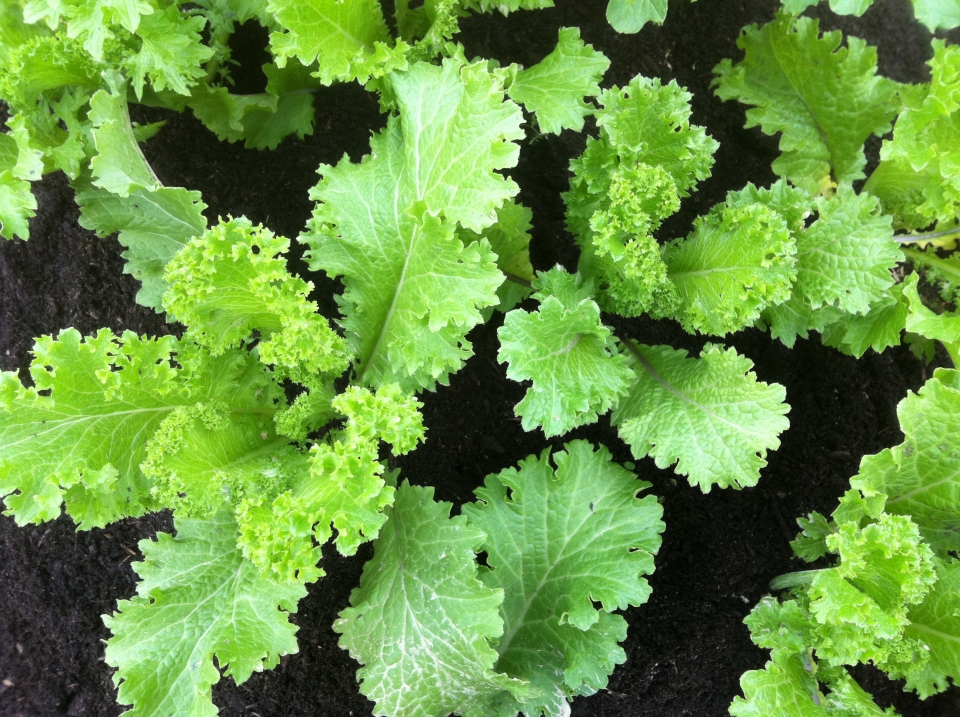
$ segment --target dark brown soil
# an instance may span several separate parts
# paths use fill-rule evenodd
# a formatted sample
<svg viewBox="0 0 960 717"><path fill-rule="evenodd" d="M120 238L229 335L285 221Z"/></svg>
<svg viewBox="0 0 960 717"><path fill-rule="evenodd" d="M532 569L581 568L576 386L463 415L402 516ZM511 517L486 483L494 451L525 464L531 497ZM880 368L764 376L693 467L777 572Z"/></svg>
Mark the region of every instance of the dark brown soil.
<svg viewBox="0 0 960 717"><path fill-rule="evenodd" d="M597 696L575 700L572 714L625 717L720 717L738 691L740 674L763 666L767 655L753 646L741 621L775 576L796 568L788 543L796 533L795 517L813 510L831 512L863 456L900 441L895 405L925 380L929 372L904 348L853 360L810 339L789 350L754 329L733 336L729 342L754 361L759 378L786 386L791 424L755 489L701 493L645 458L637 469L663 500L666 529L648 604L626 612L631 628L625 647L629 659ZM173 527L168 513L78 534L69 518L20 529L7 517L0 518L0 711L3 717L90 717L120 713L101 642L109 636L99 617L134 592L137 541ZM743 129L744 108L719 102L709 90L714 65L725 57L740 57L734 42L742 25L770 20L778 4L772 0L674 2L665 28L649 27L636 36L618 36L605 24L602 1L559 0L555 10L469 19L461 37L470 54L533 65L553 47L559 26L575 26L613 61L606 83L622 84L638 73L679 81L694 93L694 116L721 144L714 173L665 230L670 235L684 234L693 218L748 181L769 184L777 141ZM74 325L86 334L102 326L154 334L172 330L159 316L132 302L138 284L123 273L119 245L78 228L72 192L62 176L50 176L37 187L40 209L29 241L0 244L0 366L9 371L27 366L33 337ZM211 217L243 214L291 238L301 231L312 207L307 195L320 162L335 162L346 152L356 160L367 150L369 134L384 125L374 97L353 85L318 92L316 135L263 153L221 143L190 116L169 116L169 126L144 149L164 184L202 190ZM398 464L412 482L436 486L437 497L460 505L485 476L559 441L523 432L512 410L525 388L508 380L496 358L499 317L472 333L476 354L449 385L423 397L429 441ZM312 586L298 613L300 652L238 687L227 677L213 691L224 716L370 716L372 705L357 692L354 662L339 647L330 626L358 579L370 546L349 560L328 551L323 561L328 575ZM534 210L534 263L541 270L559 262L574 269L577 253L564 227L560 192L566 189L568 161L584 147L583 134L527 140L514 176L522 188L520 200ZM912 19L909 0L882 0L861 20L822 14L826 25L853 32L879 46L881 71L900 81L924 81L930 38ZM956 717L960 712L958 689L922 702L868 667L855 675L883 706L895 705L904 717ZM674 323L610 318L620 335L699 351L705 341L685 334ZM606 419L567 435L606 444L621 462L631 458ZM313 275L321 305L332 315L331 282ZM244 34L248 58L259 52L257 32ZM259 81L255 67L241 78L249 92Z"/></svg>

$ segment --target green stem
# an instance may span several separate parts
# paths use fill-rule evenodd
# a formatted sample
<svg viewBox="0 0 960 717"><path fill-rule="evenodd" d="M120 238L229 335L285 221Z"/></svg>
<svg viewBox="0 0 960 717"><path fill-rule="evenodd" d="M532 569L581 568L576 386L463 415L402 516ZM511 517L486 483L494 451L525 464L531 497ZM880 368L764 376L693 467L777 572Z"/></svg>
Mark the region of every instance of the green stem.
<svg viewBox="0 0 960 717"><path fill-rule="evenodd" d="M770 590L780 590L793 587L808 586L813 580L820 570L808 570L790 573L776 577L770 583Z"/></svg>
<svg viewBox="0 0 960 717"><path fill-rule="evenodd" d="M902 250L905 256L915 263L923 264L932 268L954 281L960 283L960 265L953 263L934 255L912 248L903 248Z"/></svg>
<svg viewBox="0 0 960 717"><path fill-rule="evenodd" d="M910 243L930 241L942 239L960 238L960 227L956 227L948 230L914 234L895 235L894 239L901 243Z"/></svg>

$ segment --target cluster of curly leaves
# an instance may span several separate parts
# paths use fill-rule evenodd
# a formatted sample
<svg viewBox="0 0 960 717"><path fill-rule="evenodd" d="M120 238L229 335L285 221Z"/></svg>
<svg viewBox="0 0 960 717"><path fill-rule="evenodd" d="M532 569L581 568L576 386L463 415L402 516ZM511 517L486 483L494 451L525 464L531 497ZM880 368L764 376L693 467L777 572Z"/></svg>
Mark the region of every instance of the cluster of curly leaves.
<svg viewBox="0 0 960 717"><path fill-rule="evenodd" d="M757 324L788 344L816 329L827 343L853 355L899 343L901 333L941 340L956 357L960 328L920 304L915 275L897 286L890 272L903 257L893 229L954 228L956 52L937 44L931 84L907 88L877 76L874 50L785 13L740 38L746 59L717 67L719 96L751 103L750 122L781 136L780 181L766 190L749 185L699 219L690 235L661 244L654 233L710 172L717 144L690 120L690 96L675 84L644 78L601 92L598 84L609 63L572 29L561 29L556 50L530 69L467 59L451 39L463 12L548 7L549 0L397 2L393 38L376 0L227 1L192 3L10 0L0 21L0 92L11 108L10 133L0 136L0 215L4 237L24 236L35 205L28 186L46 171L65 171L76 188L82 224L104 235L119 233L128 270L144 282L137 299L187 326L183 338L62 334L37 340L30 386L11 373L0 376L0 496L20 524L70 515L85 529L161 508L173 508L178 534L144 542L138 594L109 618L108 662L118 668L119 700L137 715L216 714L209 692L222 671L240 682L298 648L287 615L321 574L320 548L331 539L346 556L371 539L376 553L335 628L361 667L361 688L382 715L562 715L570 697L599 690L623 654L626 622L613 611L644 602L663 526L657 501L603 449L578 440L488 478L459 516L388 469L389 455L413 451L425 434L414 393L444 384L472 353L466 334L496 309L505 312L500 357L512 379L532 382L516 411L526 429L558 436L607 412L634 454L675 468L699 488L752 486L787 424L784 388L756 381L751 362L732 349L709 343L697 359L667 346L648 346L614 336L600 312L676 319L687 331L720 336ZM312 88L337 81L358 81L378 92L389 117L364 160L321 167L313 216L303 236L310 268L341 279L339 333L307 298L313 287L286 269L288 241L239 217L208 227L199 192L161 186L138 147L161 128L130 122L130 101L191 110L223 139L263 148L312 130ZM528 252L531 212L515 202L518 186L498 172L515 165L523 133L521 104L545 134L581 128L592 113L600 130L573 164L567 223L582 250L578 272L532 270ZM229 37L236 24L253 19L271 29L267 92L242 96L229 92ZM623 22L662 21L666 3L611 2L607 13ZM851 187L863 175L865 139L888 131L896 116L896 129L865 189ZM949 294L954 261L908 248ZM929 565L907 592L916 605L933 579ZM818 540L842 556L840 530L824 527ZM857 520L887 528L875 499ZM830 694L856 690L835 670ZM807 665L823 645L808 639ZM816 655L827 675L831 655Z"/></svg>

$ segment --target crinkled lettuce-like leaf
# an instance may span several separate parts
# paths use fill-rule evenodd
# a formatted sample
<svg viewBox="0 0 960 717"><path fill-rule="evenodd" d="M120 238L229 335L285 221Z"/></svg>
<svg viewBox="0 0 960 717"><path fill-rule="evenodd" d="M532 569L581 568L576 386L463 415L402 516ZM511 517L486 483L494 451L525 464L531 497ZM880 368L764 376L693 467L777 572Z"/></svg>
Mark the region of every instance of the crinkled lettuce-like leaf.
<svg viewBox="0 0 960 717"><path fill-rule="evenodd" d="M21 524L57 518L62 502L83 528L94 527L160 507L151 491L154 482L140 470L156 434L171 417L190 410L217 412L226 435L257 415L271 418L282 400L282 392L268 371L247 351L233 351L215 359L194 345L171 338L143 339L128 331L119 339L106 329L84 340L76 330L63 330L56 340L49 337L38 339L31 371L35 386L25 389L13 373L3 373L0 382L0 487L9 513ZM200 462L224 449L215 430L193 444ZM181 368L171 365L175 357Z"/></svg>
<svg viewBox="0 0 960 717"><path fill-rule="evenodd" d="M384 465L379 460L379 440L389 442L397 455L409 452L423 439L424 429L419 409L422 405L392 384L381 387L376 393L354 385L332 400L330 408L347 419L344 428L333 432L311 448L307 472L292 487L279 493L251 493L242 500L237 509L240 532L240 543L245 555L265 571L270 571L284 579L297 575L302 580L313 580L323 573L316 566L320 556L320 547L332 537L332 527L337 530L336 545L341 554L353 555L361 543L376 538L386 519L383 510L394 502L394 483L390 476L384 477Z"/></svg>
<svg viewBox="0 0 960 717"><path fill-rule="evenodd" d="M747 111L747 127L759 126L768 136L781 132L780 147L783 153L773 164L773 171L814 195L829 191L834 185L862 178L865 161L863 145L869 136L886 134L897 108L894 82L877 75L877 51L858 38L848 37L846 47L840 47L842 36L838 30L819 36L818 21L808 18L796 18L782 11L775 20L762 27L750 25L738 39L738 46L745 51L745 58L736 65L726 59L717 66L716 94L723 100L735 99L754 107Z"/></svg>
<svg viewBox="0 0 960 717"><path fill-rule="evenodd" d="M960 8L955 0L911 0L913 4L916 18L932 32L939 30L950 30L960 26ZM829 4L832 11L839 14L851 14L860 16L872 5L874 0L830 0ZM797 14L809 7L817 4L820 0L783 0L783 6L792 13Z"/></svg>
<svg viewBox="0 0 960 717"><path fill-rule="evenodd" d="M941 40L933 40L934 56L930 62L932 78L930 84L922 87L922 101L907 104L897 119L892 139L884 141L881 151L881 164L870 178L865 188L879 197L887 210L895 215L899 225L912 229L922 229L936 222L953 222L960 213L960 91L960 47L948 46Z"/></svg>
<svg viewBox="0 0 960 717"><path fill-rule="evenodd" d="M611 26L618 32L628 34L638 33L648 21L662 25L667 15L668 5L668 0L609 0L606 11L606 17Z"/></svg>
<svg viewBox="0 0 960 717"><path fill-rule="evenodd" d="M540 275L534 283L535 297L542 303L535 314L517 308L507 314L503 326L497 331L501 344L499 359L508 365L507 376L516 381L532 380L533 384L515 409L525 431L540 426L548 437L563 434L577 426L597 421L598 414L606 413L627 390L632 374L625 357L619 354L609 328L601 323L599 308L582 285L580 277L557 268Z"/></svg>
<svg viewBox="0 0 960 717"><path fill-rule="evenodd" d="M99 91L90 99L90 119L93 125L92 136L97 153L90 161L94 185L122 197L127 197L134 186L153 191L160 188L161 184L144 157L132 129L122 84L116 92Z"/></svg>
<svg viewBox="0 0 960 717"><path fill-rule="evenodd" d="M535 698L517 701L510 714L561 716L567 697L602 690L612 669L627 657L618 643L626 637L626 622L612 611L647 602L651 589L643 576L652 573L663 530L662 509L654 496L637 497L638 492L651 486L612 461L608 450L575 440L553 455L556 471L550 466L550 449L521 461L519 469L511 468L487 477L484 486L476 490L478 501L462 508L470 524L482 529L487 537L483 545L489 567L480 569L480 578L487 587L503 591L504 634L496 645L499 658L495 668L530 682L541 691Z"/></svg>
<svg viewBox="0 0 960 717"><path fill-rule="evenodd" d="M698 219L690 236L684 239L675 240L664 247L663 258L669 280L675 285L680 298L676 316L686 331L717 335L735 332L755 322L768 305L780 303L789 298L797 271L796 243L781 215L761 203L741 206L718 206L706 216Z"/></svg>
<svg viewBox="0 0 960 717"><path fill-rule="evenodd" d="M910 623L904 631L905 638L919 640L929 648L929 659L923 662L921 669L906 669L902 671L891 671L891 678L907 678L906 689L914 690L924 699L933 694L945 691L951 684L957 684L960 679L960 561L951 558L936 562L937 581L923 602L913 607L908 616Z"/></svg>
<svg viewBox="0 0 960 717"><path fill-rule="evenodd" d="M878 353L889 347L899 345L902 333L906 325L908 310L908 303L900 285L894 285L889 291L887 296L872 306L865 315L847 314L819 329L822 333L822 341L825 345L837 348L842 352L860 358L870 347Z"/></svg>
<svg viewBox="0 0 960 717"><path fill-rule="evenodd" d="M363 83L371 77L378 77L394 69L406 68L406 44L401 41L393 46L380 3L376 0L269 0L267 8L281 28L270 35L271 48L279 66L284 67L289 60L294 58L307 67L316 61L319 65L314 75L327 85L337 81L351 81L356 79Z"/></svg>
<svg viewBox="0 0 960 717"><path fill-rule="evenodd" d="M706 494L714 485L739 488L757 484L767 451L779 448L779 434L789 426L783 386L759 382L751 371L753 363L733 350L707 343L699 358L687 358L687 352L664 346L637 345L634 364L636 379L628 394L613 412L611 421L636 458L651 455L659 467L665 468L676 462L676 472L687 476L691 485L699 486Z"/></svg>
<svg viewBox="0 0 960 717"><path fill-rule="evenodd" d="M960 431L960 374L954 370L939 369L917 394L910 394L898 405L898 415L905 438L902 444L863 459L859 473L850 483L864 492L879 492L887 495L886 510L891 513L908 515L919 525L924 536L936 550L943 552L960 549L960 453L956 438Z"/></svg>
<svg viewBox="0 0 960 717"><path fill-rule="evenodd" d="M307 594L303 585L295 581L277 581L260 576L255 566L243 557L237 546L237 527L230 513L224 513L207 520L176 519L177 537L160 533L157 541L145 540L138 544L146 560L133 565L141 578L134 598L118 602L118 612L103 619L113 635L107 643L105 660L118 669L113 679L119 687L118 702L134 707L125 713L131 717L215 717L218 712L211 699L211 686L220 680L220 669L240 684L255 671L276 667L281 656L297 652L296 627L288 621L288 614L296 611L297 602Z"/></svg>
<svg viewBox="0 0 960 717"><path fill-rule="evenodd" d="M516 163L522 113L514 103L504 98L501 74L489 71L487 63L465 64L461 58L451 58L438 67L422 63L388 77L400 113L389 118L387 128L371 140L372 154L356 165L345 160L335 167L321 167L323 178L311 195L319 201L304 241L311 246L307 256L312 267L343 278L345 291L340 301L348 341L356 359L357 382L373 386L395 382L412 391L433 386L461 367L471 350L464 335L482 319L479 309L498 302L496 290L503 280L488 242L482 239L465 246L455 233L456 225L479 233L497 220L496 209L518 192L516 184L495 172Z"/></svg>
<svg viewBox="0 0 960 717"><path fill-rule="evenodd" d="M124 271L142 282L136 298L137 302L158 311L162 311L162 298L168 286L163 277L165 266L190 239L203 233L208 224L202 212L207 207L202 201L200 193L182 188L163 187L153 190L142 187L133 187L125 198L94 186L90 182L82 180L75 183L76 199L81 211L79 224L105 237L118 232L118 240L126 249L122 255L125 260Z"/></svg>
<svg viewBox="0 0 960 717"><path fill-rule="evenodd" d="M492 714L510 714L497 708L498 700L513 704L513 699L523 699L530 693L525 684L493 669L498 656L489 643L503 634L503 620L497 611L503 600L503 591L484 586L477 577L476 553L485 541L481 530L468 524L465 516L449 517L450 504L432 500L433 488L415 487L405 483L397 490L395 506L387 509L389 520L374 546L374 556L365 566L360 586L351 593L350 607L342 611L333 628L341 635L340 643L362 666L358 673L361 692L376 703L373 714L383 717L402 714L408 717L444 717L453 711L465 717L488 717Z"/></svg>
<svg viewBox="0 0 960 717"><path fill-rule="evenodd" d="M584 99L600 95L599 83L610 64L606 57L581 40L579 28L560 28L557 47L538 64L519 72L508 90L509 97L536 115L539 128L544 133L559 134L562 129L583 130L584 118L596 109Z"/></svg>
<svg viewBox="0 0 960 717"><path fill-rule="evenodd" d="M263 362L274 365L280 374L306 385L318 385L341 374L348 364L346 343L317 311L317 305L305 297L314 289L312 284L290 274L282 257L289 248L289 241L242 217L223 221L192 240L168 263L164 276L169 288L163 299L164 308L179 321L188 325L193 339L218 354L250 338L255 330L259 335L258 353Z"/></svg>

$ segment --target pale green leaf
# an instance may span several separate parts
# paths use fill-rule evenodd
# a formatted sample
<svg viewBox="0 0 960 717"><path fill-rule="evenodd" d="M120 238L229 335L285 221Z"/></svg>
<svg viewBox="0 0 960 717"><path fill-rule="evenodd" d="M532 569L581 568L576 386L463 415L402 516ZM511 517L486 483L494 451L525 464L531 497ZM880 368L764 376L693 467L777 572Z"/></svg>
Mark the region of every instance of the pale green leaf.
<svg viewBox="0 0 960 717"><path fill-rule="evenodd" d="M201 33L205 25L205 18L181 12L177 5L171 4L156 12L142 17L136 33L141 42L139 51L125 58L124 64L129 73L134 90L138 98L142 97L145 84L148 80L155 91L171 90L181 95L189 95L191 86L206 74L203 64L213 55L212 49L202 44Z"/></svg>
<svg viewBox="0 0 960 717"><path fill-rule="evenodd" d="M321 167L323 178L311 195L319 202L303 240L311 246L307 255L311 267L343 278L345 290L340 302L347 339L356 357L357 381L374 386L395 381L412 390L431 388L459 368L471 353L465 334L482 319L479 309L497 303L496 288L504 281L487 240L476 241L465 247L454 231L457 224L478 233L497 221L496 209L518 192L516 184L494 172L516 164L522 114L518 106L504 98L501 75L489 71L486 63L464 65L461 59L447 59L441 67L418 63L409 71L388 76L400 111L371 142L372 154L356 165L345 160L335 167Z"/></svg>
<svg viewBox="0 0 960 717"><path fill-rule="evenodd" d="M785 655L767 663L763 670L752 670L744 673L740 680L740 685L745 697L735 697L728 713L733 717L818 717L827 717L831 714L826 710L818 682L805 667L803 660L797 655Z"/></svg>
<svg viewBox="0 0 960 717"><path fill-rule="evenodd" d="M267 11L272 14L281 29L270 35L270 45L279 66L283 67L290 58L296 58L304 65L310 65L317 61L320 67L315 74L326 86L335 81L351 81L355 79L365 82L370 76L379 77L392 70L406 68L406 45L402 41L390 47L390 35L378 0L268 0Z"/></svg>
<svg viewBox="0 0 960 717"><path fill-rule="evenodd" d="M602 54L583 42L578 28L560 28L557 47L538 64L519 72L509 89L509 96L535 114L541 132L559 134L562 129L583 130L585 117L596 109L585 101L585 97L597 97L600 93L599 82L609 66L609 60Z"/></svg>
<svg viewBox="0 0 960 717"><path fill-rule="evenodd" d="M23 239L29 239L29 219L36 215L37 202L32 192L30 182L16 178L10 170L6 169L0 172L0 236L6 239L12 239L16 237Z"/></svg>
<svg viewBox="0 0 960 717"><path fill-rule="evenodd" d="M759 126L768 136L781 132L780 147L783 153L773 164L773 171L814 195L829 191L832 186L862 178L865 161L862 144L872 135L882 135L887 132L896 109L894 82L878 76L876 50L856 37L847 38L847 47L840 47L842 36L838 30L819 36L818 22L809 18L795 18L781 11L775 20L762 27L748 26L738 40L738 46L745 51L745 59L734 66L729 59L721 62L714 71L718 76L716 93L723 100L735 99L754 107L747 111L747 127Z"/></svg>
<svg viewBox="0 0 960 717"><path fill-rule="evenodd" d="M793 294L814 309L829 305L851 314L866 314L874 304L887 298L894 281L890 272L904 257L894 238L890 217L881 213L878 200L869 194L856 194L852 188L842 185L831 199L817 199L818 218L808 229L797 236L797 277Z"/></svg>
<svg viewBox="0 0 960 717"><path fill-rule="evenodd" d="M514 695L522 700L529 692L523 684L493 670L498 655L489 644L503 633L503 621L498 612L504 593L484 586L477 577L476 551L480 550L485 537L479 529L468 525L465 516L449 518L450 504L433 502L433 488L414 487L404 483L397 492L395 505L387 510L390 519L375 544L373 558L365 565L360 587L351 593L351 607L342 611L333 629L342 635L340 643L362 666L357 675L363 693L377 704L373 713L379 717L402 715L406 717L444 717L453 712L469 717L488 717L496 701Z"/></svg>
<svg viewBox="0 0 960 717"><path fill-rule="evenodd" d="M118 612L103 619L113 635L106 645L106 663L118 668L113 680L119 685L118 703L134 707L123 714L133 717L215 717L218 711L211 701L210 687L220 680L220 672L214 664L241 684L255 671L276 667L281 656L297 652L296 627L287 620L307 590L298 582L265 580L237 548L237 527L229 513L209 520L176 520L177 536L160 533L157 542L146 540L139 542L145 561L134 564L140 577L135 598L118 602Z"/></svg>
<svg viewBox="0 0 960 717"><path fill-rule="evenodd" d="M912 0L916 17L921 22L932 32L939 30L952 30L960 25L960 4L955 0Z"/></svg>
<svg viewBox="0 0 960 717"><path fill-rule="evenodd" d="M866 315L846 314L838 320L822 328L822 341L825 345L834 347L849 355L860 358L870 347L879 353L889 347L899 345L906 322L908 309L908 300L903 295L900 285L895 285L890 290L887 296L871 307Z"/></svg>
<svg viewBox="0 0 960 717"><path fill-rule="evenodd" d="M606 12L607 19L610 24L617 32L631 34L639 32L646 23L651 22L662 25L667 15L668 5L668 0L609 0Z"/></svg>
<svg viewBox="0 0 960 717"><path fill-rule="evenodd" d="M668 277L676 287L680 300L677 318L686 331L717 335L735 332L755 322L767 306L783 302L789 298L796 273L796 243L781 215L761 203L741 206L718 206L706 216L698 219L692 233L685 239L675 240L664 247L663 258Z"/></svg>
<svg viewBox="0 0 960 717"><path fill-rule="evenodd" d="M163 299L164 308L179 321L189 326L191 337L217 354L250 338L255 330L259 335L258 352L264 362L275 366L279 374L306 385L317 385L342 373L347 365L346 343L317 311L316 303L306 299L314 285L288 273L284 256L289 247L289 240L241 217L224 221L191 240L167 265L164 276L169 288Z"/></svg>
<svg viewBox="0 0 960 717"><path fill-rule="evenodd" d="M910 394L898 405L898 414L905 439L902 444L863 459L859 474L851 481L851 485L864 491L881 492L887 495L886 510L891 513L908 515L919 525L925 538L938 551L959 550L960 546L960 453L956 438L960 433L960 394L956 382L957 372L941 369L915 394Z"/></svg>
<svg viewBox="0 0 960 717"><path fill-rule="evenodd" d="M929 650L929 657L920 670L905 670L906 675L894 674L894 678L907 677L906 689L913 689L924 699L931 695L946 690L949 685L960 683L960 561L952 558L937 562L937 581L923 602L913 608L909 614L910 623L904 633L906 637L918 640L925 644Z"/></svg>
<svg viewBox="0 0 960 717"><path fill-rule="evenodd" d="M90 119L93 125L92 135L97 154L92 159L93 184L121 197L127 197L133 188L140 187L152 191L160 188L161 184L144 157L134 136L125 98L122 93L111 93L106 90L100 90L90 100Z"/></svg>
<svg viewBox="0 0 960 717"><path fill-rule="evenodd" d="M609 328L601 323L599 308L581 285L579 275L570 275L558 268L541 275L534 284L541 307L535 314L518 309L507 313L503 326L497 331L501 344L498 360L508 364L507 376L516 381L532 380L533 384L515 409L525 431L540 426L547 437L563 434L577 426L595 422L600 414L606 413L626 391L633 376L625 357L619 354Z"/></svg>
<svg viewBox="0 0 960 717"><path fill-rule="evenodd" d="M541 714L560 717L564 700L576 694L590 694L606 686L607 677L626 656L618 644L626 636L626 622L612 611L646 603L651 591L644 576L652 573L663 530L662 509L653 495L638 499L636 493L651 486L612 461L608 450L577 440L553 455L556 471L550 465L550 449L521 461L519 470L511 468L486 478L484 487L477 489L478 502L462 507L467 520L488 535L483 545L489 567L479 574L485 585L503 591L504 635L496 645L499 658L496 668L540 687L541 695L518 703L512 713L521 710L530 717Z"/></svg>
<svg viewBox="0 0 960 717"><path fill-rule="evenodd" d="M661 469L677 462L676 473L688 476L689 482L708 493L713 485L740 488L757 484L761 467L766 466L766 453L779 447L779 434L789 426L783 386L759 382L750 370L754 364L734 350L707 344L698 359L688 358L687 352L664 346L637 346L638 355L635 364L636 381L614 412L610 420L637 459L650 454Z"/></svg>
<svg viewBox="0 0 960 717"><path fill-rule="evenodd" d="M201 199L200 193L182 188L160 188L153 191L140 187L132 187L128 196L123 197L98 188L83 180L75 184L77 203L81 210L79 224L103 237L119 232L117 239L126 249L122 255L126 262L123 270L143 283L137 295L137 302L158 311L162 310L161 300L167 286L162 274L168 262L190 239L203 233L207 225L203 212L206 206Z"/></svg>

